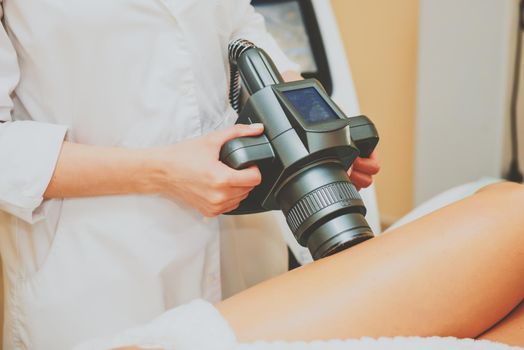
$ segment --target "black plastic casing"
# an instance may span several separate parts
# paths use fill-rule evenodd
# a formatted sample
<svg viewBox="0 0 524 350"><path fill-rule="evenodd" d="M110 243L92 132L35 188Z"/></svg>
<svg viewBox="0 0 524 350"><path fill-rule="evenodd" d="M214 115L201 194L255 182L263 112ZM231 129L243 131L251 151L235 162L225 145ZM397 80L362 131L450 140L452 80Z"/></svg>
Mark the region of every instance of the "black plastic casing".
<svg viewBox="0 0 524 350"><path fill-rule="evenodd" d="M258 137L244 137L231 140L223 146L220 155L221 161L235 169L243 169L255 164L259 166L263 175L262 181L241 204L239 208L227 214L246 214L281 209L275 200L279 184L291 174L310 164L326 159L339 162L347 171L357 156L368 157L378 143L378 134L374 125L366 116L347 118L327 95L315 79L278 84L263 88L251 95L239 116L237 124L263 123L265 128L264 134ZM282 92L307 87L314 87L341 119L314 125L306 123Z"/></svg>
<svg viewBox="0 0 524 350"><path fill-rule="evenodd" d="M374 125L366 116L348 118L331 99L317 80L313 79L284 83L270 59L261 49L253 48L241 55L237 62L242 79L250 95L237 120L239 124L261 123L265 126L263 135L256 137L242 137L226 142L220 153L220 160L234 169L241 169L254 165L258 166L262 174L262 183L253 190L237 209L227 214L244 214L275 210L282 210L292 231L300 244L309 247L315 260L374 236L364 218L366 211L364 204L348 177L347 171L357 156L368 157L378 143L379 137ZM316 96L317 102L331 115L325 120L311 122L299 110L302 106L290 100L289 93L304 91Z"/></svg>

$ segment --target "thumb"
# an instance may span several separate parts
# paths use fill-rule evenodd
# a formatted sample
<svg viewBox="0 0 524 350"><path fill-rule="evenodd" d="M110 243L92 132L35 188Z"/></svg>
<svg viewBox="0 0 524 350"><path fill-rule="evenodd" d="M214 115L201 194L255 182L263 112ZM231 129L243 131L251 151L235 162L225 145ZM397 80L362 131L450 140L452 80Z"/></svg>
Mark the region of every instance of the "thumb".
<svg viewBox="0 0 524 350"><path fill-rule="evenodd" d="M263 124L259 123L249 124L250 125L242 124L237 124L220 131L215 132L213 136L216 142L222 145L227 142L231 140L239 137L250 136L258 136L263 132L264 128Z"/></svg>

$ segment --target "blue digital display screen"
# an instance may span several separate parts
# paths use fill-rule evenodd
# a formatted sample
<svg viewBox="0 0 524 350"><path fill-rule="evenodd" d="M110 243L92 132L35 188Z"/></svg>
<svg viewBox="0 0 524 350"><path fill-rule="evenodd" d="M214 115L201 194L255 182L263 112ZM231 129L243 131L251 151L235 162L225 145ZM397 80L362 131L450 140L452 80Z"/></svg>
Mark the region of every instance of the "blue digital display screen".
<svg viewBox="0 0 524 350"><path fill-rule="evenodd" d="M322 97L315 88L311 87L310 87L286 91L282 92L295 108L303 117L306 122L312 124L339 119L336 114Z"/></svg>

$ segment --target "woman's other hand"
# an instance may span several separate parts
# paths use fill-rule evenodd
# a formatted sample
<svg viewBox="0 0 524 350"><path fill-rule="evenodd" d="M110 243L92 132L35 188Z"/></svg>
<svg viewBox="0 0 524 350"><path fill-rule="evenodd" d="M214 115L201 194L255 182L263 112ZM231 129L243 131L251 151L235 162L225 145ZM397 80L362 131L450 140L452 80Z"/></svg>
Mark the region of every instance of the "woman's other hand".
<svg viewBox="0 0 524 350"><path fill-rule="evenodd" d="M260 135L263 131L263 124L242 125L238 124L223 130L210 133L204 136L184 141L172 146L150 150L150 155L155 161L154 173L156 178L155 182L160 186L160 191L181 200L190 206L195 208L205 216L212 217L236 209L241 201L246 198L251 190L261 182L261 174L256 166L241 170L234 170L219 161L219 153L222 146L229 140L240 137Z"/></svg>
<svg viewBox="0 0 524 350"><path fill-rule="evenodd" d="M380 168L378 157L376 151L371 153L370 158L362 158L358 157L354 162L352 166L348 172L350 179L358 190L369 187L373 182L373 176L379 172Z"/></svg>

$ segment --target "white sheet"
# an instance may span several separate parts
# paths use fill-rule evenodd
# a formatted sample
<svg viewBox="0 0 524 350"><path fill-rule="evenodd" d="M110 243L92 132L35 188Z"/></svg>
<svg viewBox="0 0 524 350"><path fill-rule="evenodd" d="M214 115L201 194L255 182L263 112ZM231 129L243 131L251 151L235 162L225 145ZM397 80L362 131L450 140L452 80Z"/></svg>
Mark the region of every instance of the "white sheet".
<svg viewBox="0 0 524 350"><path fill-rule="evenodd" d="M202 300L197 300L190 303L171 310L145 325L128 330L114 336L88 342L76 347L75 350L94 350L111 349L131 345L137 345L146 349L185 350L292 350L433 350L497 350L520 349L502 344L485 341L478 341L471 339L464 339L432 337L428 338L410 337L382 338L378 339L364 338L356 340L340 340L307 342L258 342L251 344L239 344L233 332L227 322L211 304Z"/></svg>

